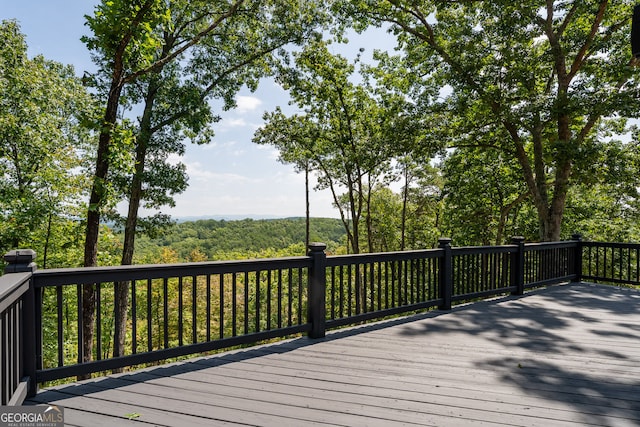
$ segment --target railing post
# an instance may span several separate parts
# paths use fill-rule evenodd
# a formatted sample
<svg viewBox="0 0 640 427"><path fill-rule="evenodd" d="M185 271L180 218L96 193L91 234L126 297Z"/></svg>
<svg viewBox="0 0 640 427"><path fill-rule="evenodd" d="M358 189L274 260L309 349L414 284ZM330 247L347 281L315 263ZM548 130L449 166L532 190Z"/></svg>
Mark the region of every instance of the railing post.
<svg viewBox="0 0 640 427"><path fill-rule="evenodd" d="M310 243L308 249L308 254L311 258L312 264L309 275L310 274L308 298L308 321L311 325L311 329L307 335L311 338L324 338L326 330L326 304L325 300L326 296L326 244L322 243Z"/></svg>
<svg viewBox="0 0 640 427"><path fill-rule="evenodd" d="M444 250L444 254L442 258L440 258L439 273L439 279L440 295L442 299L442 303L439 307L440 310L450 310L452 305L453 283L452 258L451 247L452 238L440 238L438 241L438 247Z"/></svg>
<svg viewBox="0 0 640 427"><path fill-rule="evenodd" d="M22 376L28 378L28 383L27 396L32 397L36 395L38 388L36 377L37 365L37 361L41 356L41 349L39 349L37 343L42 341L37 339L36 316L36 294L32 277L29 282L29 289L23 296L21 319L21 341L22 347L21 351L23 368ZM30 249L22 249L18 250L13 250L4 255L4 259L7 264L4 270L5 274L9 273L30 272L32 273L36 271L37 267L35 263L36 254L34 250Z"/></svg>
<svg viewBox="0 0 640 427"><path fill-rule="evenodd" d="M574 259L575 277L572 282L582 282L583 257L583 253L582 255L583 250L582 235L578 233L572 234L572 240L576 241L575 255Z"/></svg>
<svg viewBox="0 0 640 427"><path fill-rule="evenodd" d="M4 270L4 274L22 272L32 272L36 271L37 267L34 261L36 257L35 251L31 249L20 249L18 250L12 250L4 255L4 259L7 264Z"/></svg>
<svg viewBox="0 0 640 427"><path fill-rule="evenodd" d="M525 261L524 252L525 244L524 246L525 238L521 236L513 236L511 239L512 244L517 246L517 251L512 256L512 274L511 278L513 286L517 287L512 293L512 295L524 295L524 265Z"/></svg>

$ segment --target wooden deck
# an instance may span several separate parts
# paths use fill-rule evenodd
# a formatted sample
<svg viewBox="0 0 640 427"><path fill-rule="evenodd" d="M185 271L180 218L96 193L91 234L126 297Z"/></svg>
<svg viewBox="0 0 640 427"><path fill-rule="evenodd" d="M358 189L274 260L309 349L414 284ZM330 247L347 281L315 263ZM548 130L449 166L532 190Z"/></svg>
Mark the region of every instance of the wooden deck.
<svg viewBox="0 0 640 427"><path fill-rule="evenodd" d="M187 426L250 425L299 426L315 425L366 426L422 425L439 426L496 425L519 426L640 426L640 291L585 284L571 284L535 291L523 297L508 297L454 308L450 313L437 312L333 332L319 342L303 338L241 351L44 390L28 403L52 403L64 407L66 425L99 426L141 425Z"/></svg>

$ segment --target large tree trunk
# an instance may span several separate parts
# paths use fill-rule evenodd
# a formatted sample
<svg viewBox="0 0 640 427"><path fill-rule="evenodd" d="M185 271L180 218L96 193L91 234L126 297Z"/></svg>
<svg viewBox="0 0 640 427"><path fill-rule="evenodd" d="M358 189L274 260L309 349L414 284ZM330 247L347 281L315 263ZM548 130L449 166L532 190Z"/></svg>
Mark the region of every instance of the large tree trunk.
<svg viewBox="0 0 640 427"><path fill-rule="evenodd" d="M138 214L143 194L142 188L144 179L144 172L147 154L152 135L151 131L153 110L158 88L157 82L153 78L148 86L144 110L140 124L140 130L136 140L136 160L130 190L128 212L125 225L121 265L131 265L133 261ZM124 356L129 304L130 282L119 282L116 288L116 302L114 310L115 321L113 357Z"/></svg>
<svg viewBox="0 0 640 427"><path fill-rule="evenodd" d="M545 228L543 238L544 241L556 241L560 240L561 228L568 190L569 190L569 182L572 169L572 164L569 147L573 142L573 137L571 129L571 118L567 112L569 108L568 91L569 79L561 74L558 78L559 82L557 105L558 116L557 121L557 145L556 164L553 189L553 195L549 204L548 214L545 219ZM564 61L559 61L559 67L564 67Z"/></svg>
<svg viewBox="0 0 640 427"><path fill-rule="evenodd" d="M95 173L88 207L84 251L84 267L90 267L97 266L97 259L100 218L100 210L106 200L106 192L105 188L109 167L109 154L111 142L111 134L117 120L117 113L122 87L122 68L120 72L114 71L113 79L98 143ZM93 349L96 309L96 295L95 290L96 284L85 284L82 290L82 362L88 362L93 360ZM89 376L79 376L78 379L85 379Z"/></svg>
<svg viewBox="0 0 640 427"><path fill-rule="evenodd" d="M542 241L556 241L560 240L561 225L563 216L561 212L557 212L549 215L546 221L541 224L542 230Z"/></svg>

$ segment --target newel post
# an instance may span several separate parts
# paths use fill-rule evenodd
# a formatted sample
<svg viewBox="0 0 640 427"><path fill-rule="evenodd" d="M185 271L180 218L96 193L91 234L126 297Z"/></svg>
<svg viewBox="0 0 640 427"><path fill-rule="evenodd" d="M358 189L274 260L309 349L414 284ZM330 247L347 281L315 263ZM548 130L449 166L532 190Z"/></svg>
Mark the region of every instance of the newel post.
<svg viewBox="0 0 640 427"><path fill-rule="evenodd" d="M37 267L35 263L36 254L34 250L30 249L21 249L17 250L12 250L4 255L4 259L7 264L4 269L4 273L32 272L36 271Z"/></svg>
<svg viewBox="0 0 640 427"><path fill-rule="evenodd" d="M37 367L37 362L41 357L41 351L37 343L42 341L38 339L37 334L36 322L42 319L36 319L37 316L36 307L39 307L40 302L36 302L36 295L33 278L30 279L28 289L23 296L21 316L22 368L22 376L28 378L27 396L32 397L36 395L38 388L36 377ZM4 270L5 274L12 273L30 272L32 273L36 271L37 267L35 262L36 252L31 249L21 249L19 250L13 250L4 255L4 260L7 264Z"/></svg>
<svg viewBox="0 0 640 427"><path fill-rule="evenodd" d="M524 268L525 260L524 253L525 243L525 238L521 236L514 236L510 239L512 244L517 246L517 251L512 254L512 268L511 285L515 286L515 290L510 294L515 295L524 295Z"/></svg>
<svg viewBox="0 0 640 427"><path fill-rule="evenodd" d="M326 304L325 300L326 288L326 244L322 243L310 243L308 249L308 255L311 259L312 264L310 269L309 276L308 309L308 321L311 325L311 329L307 335L311 338L324 338L326 330Z"/></svg>
<svg viewBox="0 0 640 427"><path fill-rule="evenodd" d="M438 241L438 247L444 250L444 255L440 258L439 273L439 282L440 294L442 301L441 305L439 307L440 310L451 310L452 303L453 285L452 257L451 248L452 238L440 238Z"/></svg>
<svg viewBox="0 0 640 427"><path fill-rule="evenodd" d="M582 282L583 260L583 244L582 235L578 233L572 235L572 240L576 241L574 264L575 272L575 278L571 281L576 282Z"/></svg>

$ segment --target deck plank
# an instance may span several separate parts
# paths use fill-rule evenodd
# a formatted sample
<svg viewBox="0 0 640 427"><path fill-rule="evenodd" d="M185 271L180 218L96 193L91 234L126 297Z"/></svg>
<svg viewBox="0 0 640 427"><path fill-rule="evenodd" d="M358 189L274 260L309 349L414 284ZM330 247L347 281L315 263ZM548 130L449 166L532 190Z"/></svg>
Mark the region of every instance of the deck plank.
<svg viewBox="0 0 640 427"><path fill-rule="evenodd" d="M41 391L30 403L53 403L69 409L68 425L97 425L143 423L168 426L199 425L305 425L376 426L413 425L456 426L465 425L551 426L640 426L640 292L630 289L584 284L571 284L534 291L522 297L507 297L456 307L451 312L435 312L332 332L324 339L315 341L303 338L107 377ZM124 417L128 413L140 414L134 421Z"/></svg>

